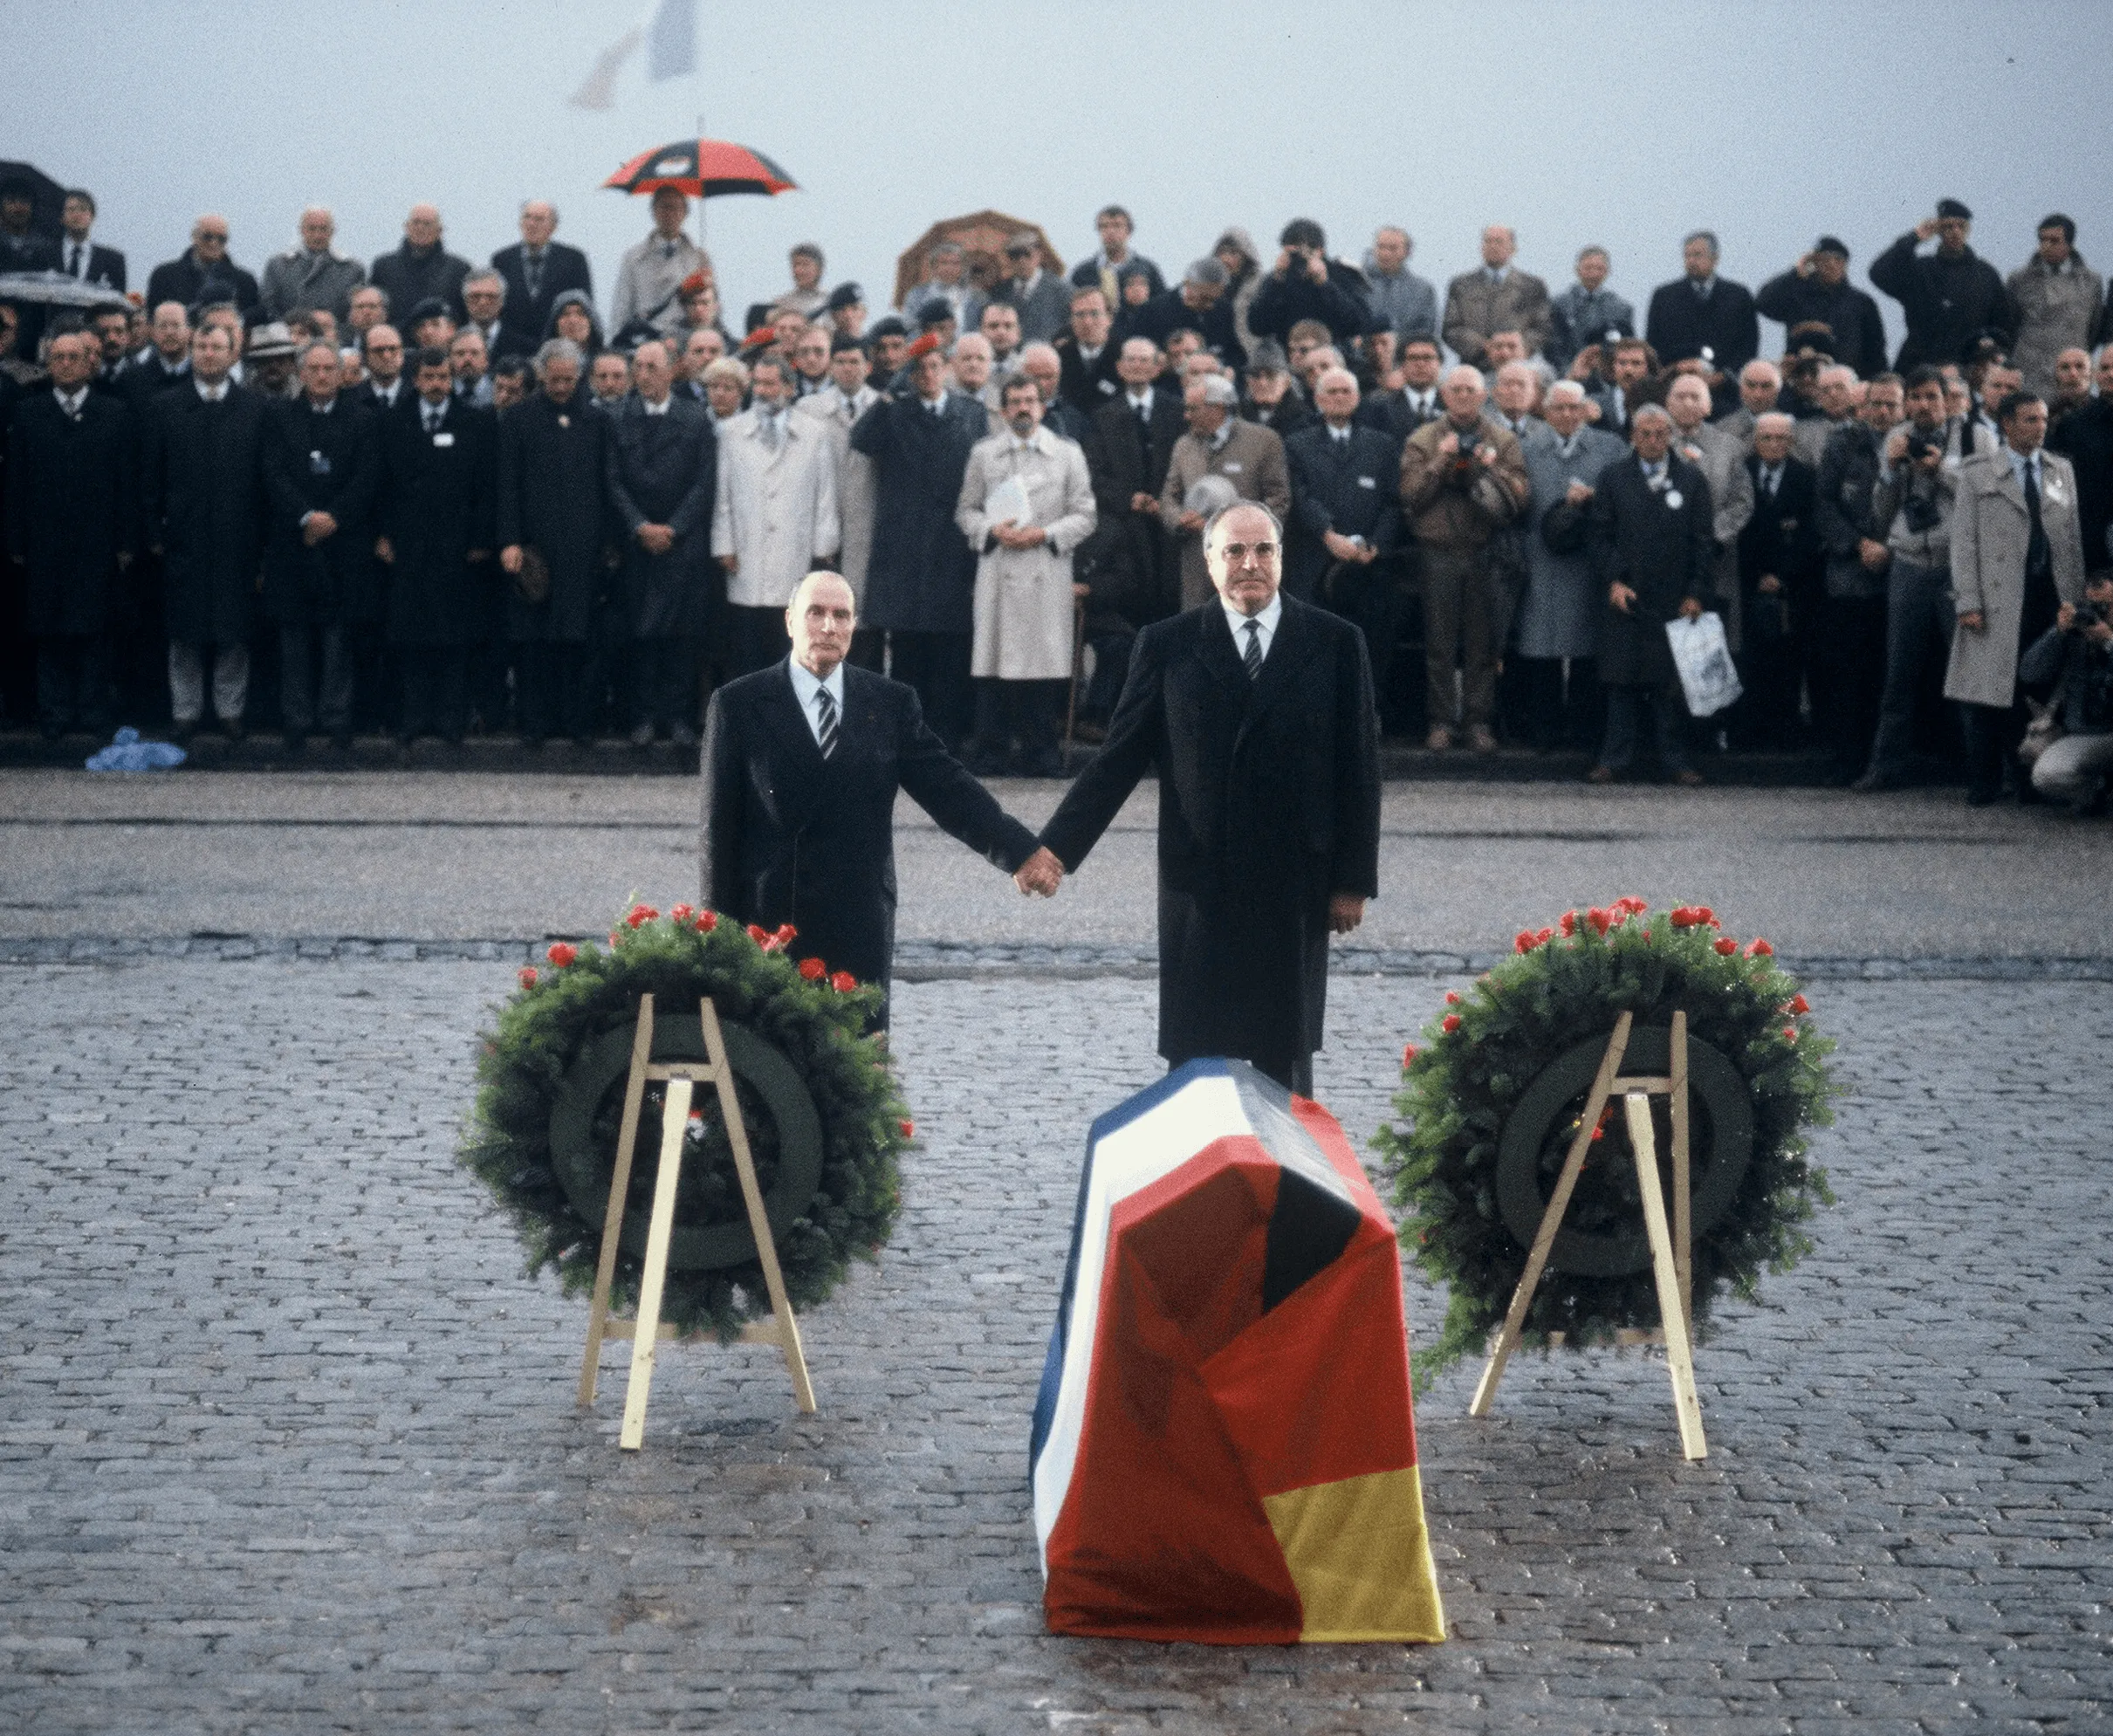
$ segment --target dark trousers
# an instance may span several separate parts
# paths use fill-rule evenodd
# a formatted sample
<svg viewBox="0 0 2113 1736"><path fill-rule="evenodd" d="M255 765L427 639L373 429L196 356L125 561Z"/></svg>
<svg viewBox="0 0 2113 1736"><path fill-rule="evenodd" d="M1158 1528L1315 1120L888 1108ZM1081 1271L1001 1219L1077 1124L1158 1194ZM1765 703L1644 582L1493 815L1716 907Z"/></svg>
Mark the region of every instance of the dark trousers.
<svg viewBox="0 0 2113 1736"><path fill-rule="evenodd" d="M353 679L352 724L361 732L382 731L389 726L391 702L398 691L393 648L387 644L384 627L378 621L349 622L344 628Z"/></svg>
<svg viewBox="0 0 2113 1736"><path fill-rule="evenodd" d="M401 704L397 732L406 744L423 735L438 735L453 743L461 741L466 724L468 647L397 647L393 653L400 676Z"/></svg>
<svg viewBox="0 0 2113 1736"><path fill-rule="evenodd" d="M1827 654L1827 604L1823 579L1815 575L1790 584L1790 635L1795 690L1801 690L1815 731L1825 729L1834 700L1830 685L1831 664ZM1794 692L1792 710L1795 715L1800 710Z"/></svg>
<svg viewBox="0 0 2113 1736"><path fill-rule="evenodd" d="M1650 710L1661 767L1670 774L1689 769L1684 739L1688 714L1681 687L1676 683L1656 686L1615 684L1606 686L1606 732L1598 763L1619 773L1633 765L1641 741L1643 711Z"/></svg>
<svg viewBox="0 0 2113 1736"><path fill-rule="evenodd" d="M1831 757L1837 776L1853 778L1860 774L1870 758L1885 681L1887 605L1884 599L1828 598L1825 619L1826 686L1830 705L1823 724L1822 744Z"/></svg>
<svg viewBox="0 0 2113 1736"><path fill-rule="evenodd" d="M332 736L347 736L352 731L356 670L347 628L343 626L281 625L278 635L280 662L280 706L282 727L289 736L305 736L318 725ZM317 665L320 664L319 699L317 684Z"/></svg>
<svg viewBox="0 0 2113 1736"><path fill-rule="evenodd" d="M583 743L592 739L598 661L587 645L528 641L516 645L514 653L517 680L516 701L521 734L532 744L539 744L559 731Z"/></svg>
<svg viewBox="0 0 2113 1736"><path fill-rule="evenodd" d="M1069 684L1062 681L978 679L972 765L984 776L1012 772L1032 777L1061 776L1064 769L1058 739Z"/></svg>
<svg viewBox="0 0 2113 1736"><path fill-rule="evenodd" d="M1081 719L1103 724L1110 718L1127 677L1136 635L1126 626L1094 630L1089 620L1086 642L1093 653L1093 670L1079 696L1078 711Z"/></svg>
<svg viewBox="0 0 2113 1736"><path fill-rule="evenodd" d="M1750 593L1744 645L1734 660L1744 692L1725 721L1735 746L1787 751L1797 744L1800 731L1800 666L1797 642L1790 634L1755 630L1756 613Z"/></svg>
<svg viewBox="0 0 2113 1736"><path fill-rule="evenodd" d="M505 729L510 711L509 677L512 648L502 639L494 638L470 647L467 655L467 683L470 706L480 733L498 733Z"/></svg>
<svg viewBox="0 0 2113 1736"><path fill-rule="evenodd" d="M1426 710L1429 727L1451 727L1453 722L1455 662L1462 672L1462 714L1465 724L1488 726L1493 719L1499 652L1485 574L1487 552L1430 549L1424 551L1421 580L1426 664Z"/></svg>
<svg viewBox="0 0 2113 1736"><path fill-rule="evenodd" d="M635 729L650 728L664 738L681 729L695 733L700 717L697 687L699 648L694 638L683 637L635 640L628 648L631 663L631 717Z"/></svg>
<svg viewBox="0 0 2113 1736"><path fill-rule="evenodd" d="M1516 698L1516 719L1519 731L1536 752L1566 749L1589 751L1598 743L1603 725L1606 703L1596 676L1596 661L1589 658L1535 658L1515 655L1506 659L1506 669Z"/></svg>
<svg viewBox="0 0 2113 1736"><path fill-rule="evenodd" d="M890 673L892 678L912 687L918 693L926 721L950 748L957 748L969 732L973 703L971 678L971 635L967 633L932 633L895 630L889 633Z"/></svg>
<svg viewBox="0 0 2113 1736"><path fill-rule="evenodd" d="M2028 780L2015 756L2028 720L2028 712L2021 697L2007 709L1961 703L1959 708L1966 744L1966 793L1970 799L1992 799L2000 793L2007 782L2013 787L2022 789Z"/></svg>
<svg viewBox="0 0 2113 1736"><path fill-rule="evenodd" d="M791 643L782 608L729 604L724 612L726 629L725 673L729 680L768 668L789 656Z"/></svg>
<svg viewBox="0 0 2113 1736"><path fill-rule="evenodd" d="M1365 638L1376 695L1389 693L1394 660L1405 609L1403 579L1398 558L1382 555L1368 565L1334 565L1321 600L1329 609L1358 626Z"/></svg>
<svg viewBox="0 0 2113 1736"><path fill-rule="evenodd" d="M100 734L108 724L110 703L109 642L105 635L38 635L36 641L35 676L38 724L48 733L78 730Z"/></svg>
<svg viewBox="0 0 2113 1736"><path fill-rule="evenodd" d="M1948 569L1923 567L1896 559L1890 569L1884 676L1876 732L1869 770L1889 779L1906 773L1914 757L1914 735L1918 701L1931 686L1941 687L1957 618Z"/></svg>

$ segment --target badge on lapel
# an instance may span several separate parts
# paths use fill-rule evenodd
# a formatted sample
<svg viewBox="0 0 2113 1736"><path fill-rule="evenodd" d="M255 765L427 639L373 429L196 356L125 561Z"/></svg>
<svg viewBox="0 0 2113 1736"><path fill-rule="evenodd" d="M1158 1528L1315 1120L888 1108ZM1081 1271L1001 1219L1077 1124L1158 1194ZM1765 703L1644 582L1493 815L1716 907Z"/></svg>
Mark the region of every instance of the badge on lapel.
<svg viewBox="0 0 2113 1736"><path fill-rule="evenodd" d="M1684 504L1684 497L1677 489L1670 489L1665 491L1664 497L1665 506L1670 511L1677 511Z"/></svg>

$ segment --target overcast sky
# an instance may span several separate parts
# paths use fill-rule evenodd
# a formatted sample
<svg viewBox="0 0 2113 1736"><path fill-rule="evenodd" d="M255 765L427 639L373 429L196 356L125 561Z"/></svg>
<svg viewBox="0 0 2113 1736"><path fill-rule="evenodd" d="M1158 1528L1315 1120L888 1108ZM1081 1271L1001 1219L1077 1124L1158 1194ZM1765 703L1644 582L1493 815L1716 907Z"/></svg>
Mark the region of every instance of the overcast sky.
<svg viewBox="0 0 2113 1736"><path fill-rule="evenodd" d="M598 188L622 160L696 127L772 154L801 185L781 198L714 201L708 238L731 315L786 284L785 250L811 238L827 251L829 283L857 278L876 311L892 289L895 257L935 219L991 205L1045 225L1068 264L1093 249L1092 211L1112 199L1136 214L1139 247L1172 273L1234 223L1267 245L1291 216L1318 218L1336 252L1360 257L1376 223L1400 222L1416 237L1413 268L1438 283L1473 264L1479 225L1505 220L1520 230L1521 264L1561 290L1581 244L1611 248L1615 285L1637 303L1677 271L1679 236L1704 225L1721 234L1726 274L1757 285L1828 230L1849 242L1859 285L1873 256L1947 195L1975 209L1974 246L2007 273L2028 257L2038 217L2067 210L2087 259L2113 261L2113 152L2102 112L2113 22L2107 0L1622 4L1617 0L1263 4L1231 0L963 5L922 0L744 9L699 0L699 71L655 86L636 57L606 113L566 105L599 53L650 14L653 1L298 4L154 0L0 1L9 98L0 150L98 195L100 237L127 250L136 288L209 208L232 220L234 257L252 271L290 244L304 202L334 208L340 248L367 259L395 244L411 202L438 202L450 249L480 262L509 241L524 196L555 199L565 238L588 250L605 305L621 250L649 227L644 203Z"/></svg>

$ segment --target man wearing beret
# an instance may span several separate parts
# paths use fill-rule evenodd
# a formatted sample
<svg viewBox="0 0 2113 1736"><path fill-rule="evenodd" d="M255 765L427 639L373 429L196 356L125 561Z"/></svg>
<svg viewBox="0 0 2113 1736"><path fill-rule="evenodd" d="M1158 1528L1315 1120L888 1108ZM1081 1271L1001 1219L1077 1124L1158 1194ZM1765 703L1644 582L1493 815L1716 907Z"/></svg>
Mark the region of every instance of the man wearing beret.
<svg viewBox="0 0 2113 1736"><path fill-rule="evenodd" d="M1850 253L1844 242L1825 234L1789 270L1766 282L1754 298L1758 312L1790 328L1816 320L1828 327L1835 359L1866 379L1885 368L1883 321L1874 298L1847 281Z"/></svg>
<svg viewBox="0 0 2113 1736"><path fill-rule="evenodd" d="M2018 311L1997 271L1966 244L1972 214L1962 202L1949 198L1939 201L1936 213L1898 238L1869 268L1875 286L1901 303L1907 332L1894 366L1898 373L1923 364L1937 366L1963 362L1977 340L1992 335L2007 353L2016 339ZM1918 254L1918 246L1934 237L1939 244L1932 255Z"/></svg>

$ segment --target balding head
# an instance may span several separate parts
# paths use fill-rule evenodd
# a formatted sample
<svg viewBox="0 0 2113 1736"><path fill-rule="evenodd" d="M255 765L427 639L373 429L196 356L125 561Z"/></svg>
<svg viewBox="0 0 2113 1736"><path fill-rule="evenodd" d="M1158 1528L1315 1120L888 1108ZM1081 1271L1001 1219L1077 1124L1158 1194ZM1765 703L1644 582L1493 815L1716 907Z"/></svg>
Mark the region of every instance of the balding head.
<svg viewBox="0 0 2113 1736"><path fill-rule="evenodd" d="M1483 376L1478 369L1463 363L1446 372L1441 386L1441 397L1450 419L1457 429L1464 431L1472 427L1479 415L1486 395Z"/></svg>
<svg viewBox="0 0 2113 1736"><path fill-rule="evenodd" d="M786 609L786 621L793 660L818 678L826 680L847 655L855 627L856 600L848 583L839 574L825 569L809 572L798 584Z"/></svg>
<svg viewBox="0 0 2113 1736"><path fill-rule="evenodd" d="M1330 427L1338 429L1348 426L1355 415L1359 401L1359 389L1355 375L1346 367L1335 366L1323 368L1314 381L1314 401L1317 408Z"/></svg>

